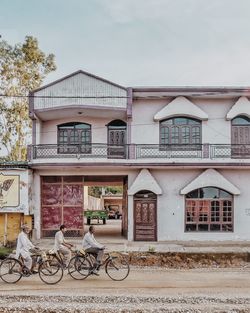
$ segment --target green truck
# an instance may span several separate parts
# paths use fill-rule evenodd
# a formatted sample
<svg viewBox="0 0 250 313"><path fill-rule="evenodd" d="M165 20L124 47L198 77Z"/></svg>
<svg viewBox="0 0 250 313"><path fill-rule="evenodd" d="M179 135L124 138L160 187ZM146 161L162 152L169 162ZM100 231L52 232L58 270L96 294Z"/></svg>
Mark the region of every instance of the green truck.
<svg viewBox="0 0 250 313"><path fill-rule="evenodd" d="M108 217L108 215L107 211L103 210L87 210L85 211L84 212L84 216L86 217L87 221L87 225L89 225L91 224L91 220L96 219L98 220L98 224L100 219L101 220L102 220L104 225L105 223L106 225L106 221Z"/></svg>

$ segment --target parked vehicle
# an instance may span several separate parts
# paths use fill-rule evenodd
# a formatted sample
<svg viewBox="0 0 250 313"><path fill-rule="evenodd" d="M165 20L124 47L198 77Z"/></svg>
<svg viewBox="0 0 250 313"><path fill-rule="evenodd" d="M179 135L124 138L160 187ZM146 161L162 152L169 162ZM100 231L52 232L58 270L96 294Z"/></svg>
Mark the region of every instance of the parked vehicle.
<svg viewBox="0 0 250 313"><path fill-rule="evenodd" d="M109 219L120 219L122 217L122 213L117 210L109 209L108 216Z"/></svg>
<svg viewBox="0 0 250 313"><path fill-rule="evenodd" d="M97 219L99 224L99 220L102 220L103 224L106 224L106 221L108 217L108 214L106 210L86 210L85 212L84 210L84 215L87 219L87 225L90 225L92 219Z"/></svg>

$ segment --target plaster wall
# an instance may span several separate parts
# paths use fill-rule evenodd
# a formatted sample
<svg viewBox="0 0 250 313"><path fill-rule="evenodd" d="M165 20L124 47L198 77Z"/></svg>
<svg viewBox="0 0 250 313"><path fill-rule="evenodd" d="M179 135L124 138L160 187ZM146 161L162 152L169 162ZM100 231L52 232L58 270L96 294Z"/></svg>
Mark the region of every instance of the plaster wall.
<svg viewBox="0 0 250 313"><path fill-rule="evenodd" d="M188 98L202 110L208 114L208 121L202 121L202 143L225 144L231 144L231 121L226 121L226 115L237 100L234 98L227 99L205 98ZM166 100L138 100L133 102L133 118L131 124L131 142L137 144L159 144L159 121L155 122L153 119L155 114L167 105L172 99Z"/></svg>
<svg viewBox="0 0 250 313"><path fill-rule="evenodd" d="M81 118L77 117L79 118L74 118L55 120L51 121L43 122L41 132L41 144L56 144L57 142L57 125L70 122L80 122L87 123L91 125L92 137L92 143L107 143L107 127L106 125L113 119L94 118L87 117L85 118L81 117Z"/></svg>
<svg viewBox="0 0 250 313"><path fill-rule="evenodd" d="M225 169L217 171L222 175L239 189L241 193L239 196L234 196L234 232L223 233L217 232L184 232L185 203L185 196L180 194L180 190L182 189L204 171L200 169L195 170L191 169L165 170L155 169L150 171L157 182L162 189L163 194L157 196L157 213L158 235L158 241L186 241L193 240L197 241L240 240L250 240L249 226L250 220L250 195L249 191L250 179L250 170L241 170ZM36 205L34 209L35 219L35 226L38 238L40 238L40 213L41 209L40 196L40 177L44 175L95 175L99 176L112 175L128 175L128 187L129 189L140 171L135 169L127 170L122 170L114 169L104 170L94 169L73 169L69 170L65 169L51 170L37 170L34 176L34 184L33 195ZM128 240L133 242L133 196L128 196Z"/></svg>
<svg viewBox="0 0 250 313"><path fill-rule="evenodd" d="M180 190L202 173L202 170L166 170L162 171L156 170L152 170L151 173L155 178L163 190L163 194L158 197L158 241L175 240L196 240L200 241L207 240L250 240L249 226L250 218L250 196L249 192L250 176L250 170L218 170L221 174L238 188L242 193L238 196L234 196L234 232L223 233L217 232L184 232L185 202L185 196L180 195Z"/></svg>
<svg viewBox="0 0 250 313"><path fill-rule="evenodd" d="M32 176L29 170L25 169L0 169L0 176L1 186L7 180L5 179L10 179L14 178L14 182L10 185L7 191L3 190L2 191L3 196L1 196L0 211L2 213L22 213L25 215L30 215L30 208L31 204L29 200L30 187ZM15 205L12 205L13 198L15 198ZM18 180L15 179L19 176ZM19 181L19 185L15 185L18 183Z"/></svg>

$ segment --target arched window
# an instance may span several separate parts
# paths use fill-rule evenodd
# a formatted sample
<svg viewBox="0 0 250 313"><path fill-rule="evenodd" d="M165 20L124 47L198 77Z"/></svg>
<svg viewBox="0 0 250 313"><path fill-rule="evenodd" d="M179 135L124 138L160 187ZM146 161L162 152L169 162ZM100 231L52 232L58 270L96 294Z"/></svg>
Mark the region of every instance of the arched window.
<svg viewBox="0 0 250 313"><path fill-rule="evenodd" d="M67 123L59 125L58 126L58 137L59 153L91 153L91 125L85 123L75 122L70 122L72 123Z"/></svg>
<svg viewBox="0 0 250 313"><path fill-rule="evenodd" d="M195 119L184 117L176 117L174 118L168 119L160 122L160 144L201 144L201 121Z"/></svg>
<svg viewBox="0 0 250 313"><path fill-rule="evenodd" d="M250 126L250 119L248 117L244 116L239 116L235 117L232 121L232 125L235 126L247 125Z"/></svg>
<svg viewBox="0 0 250 313"><path fill-rule="evenodd" d="M126 131L127 125L124 121L120 120L113 120L107 125L108 129L108 156L114 158L125 158L126 148L125 150L126 140Z"/></svg>
<svg viewBox="0 0 250 313"><path fill-rule="evenodd" d="M220 232L226 232L233 231L233 196L229 193L221 189L214 187L207 187L203 188L197 189L191 192L186 195L185 212L185 231L206 231L211 232L215 231Z"/></svg>
<svg viewBox="0 0 250 313"><path fill-rule="evenodd" d="M240 115L240 116L235 117L232 121L232 157L236 158L240 158L249 157L250 155L250 120L248 117Z"/></svg>

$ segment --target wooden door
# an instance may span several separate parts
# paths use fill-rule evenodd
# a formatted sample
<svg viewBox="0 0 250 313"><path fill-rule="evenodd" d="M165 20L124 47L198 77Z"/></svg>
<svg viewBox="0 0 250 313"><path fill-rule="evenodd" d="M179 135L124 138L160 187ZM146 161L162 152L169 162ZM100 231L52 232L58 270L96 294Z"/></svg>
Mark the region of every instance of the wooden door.
<svg viewBox="0 0 250 313"><path fill-rule="evenodd" d="M113 128L108 130L108 155L109 157L118 158L125 158L126 136L126 129L117 129Z"/></svg>
<svg viewBox="0 0 250 313"><path fill-rule="evenodd" d="M157 212L156 199L135 199L134 202L134 240L137 241L157 241Z"/></svg>
<svg viewBox="0 0 250 313"><path fill-rule="evenodd" d="M243 126L232 126L232 157L240 157L238 158L245 157L249 157L250 155L250 126L245 126L241 125Z"/></svg>

